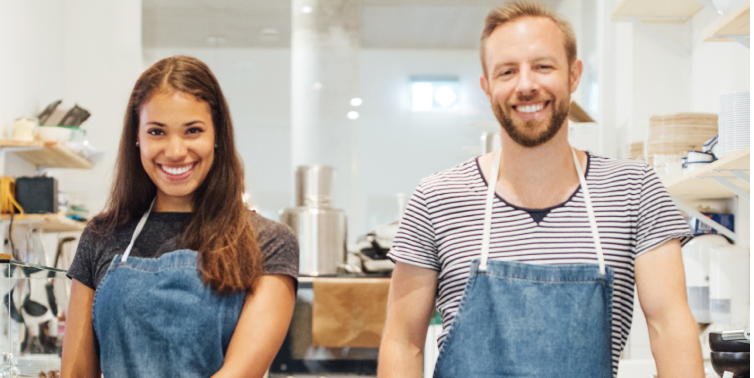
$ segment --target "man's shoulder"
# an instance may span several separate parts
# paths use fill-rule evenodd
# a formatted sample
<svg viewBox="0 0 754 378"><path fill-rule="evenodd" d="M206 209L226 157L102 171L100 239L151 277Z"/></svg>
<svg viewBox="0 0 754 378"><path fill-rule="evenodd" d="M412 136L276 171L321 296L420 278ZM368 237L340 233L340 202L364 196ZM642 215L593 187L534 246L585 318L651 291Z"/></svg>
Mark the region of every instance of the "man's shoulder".
<svg viewBox="0 0 754 378"><path fill-rule="evenodd" d="M587 178L591 180L605 180L614 181L615 178L621 178L625 180L642 180L644 176L650 168L645 161L625 158L603 157L589 152L589 168Z"/></svg>
<svg viewBox="0 0 754 378"><path fill-rule="evenodd" d="M452 187L459 185L466 185L471 181L480 177L477 158L472 158L454 166L432 174L423 178L420 182L419 188L425 191L434 191L445 188Z"/></svg>

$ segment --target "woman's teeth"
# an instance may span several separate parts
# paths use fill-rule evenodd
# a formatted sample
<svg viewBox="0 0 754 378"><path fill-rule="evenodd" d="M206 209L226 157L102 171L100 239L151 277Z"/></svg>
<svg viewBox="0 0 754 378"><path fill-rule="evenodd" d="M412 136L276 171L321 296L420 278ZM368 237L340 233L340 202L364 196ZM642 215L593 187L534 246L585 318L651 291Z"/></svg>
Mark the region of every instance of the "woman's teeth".
<svg viewBox="0 0 754 378"><path fill-rule="evenodd" d="M190 170L193 166L194 165L188 165L183 167L177 168L172 168L163 166L162 169L169 174L174 175L179 175L184 173Z"/></svg>
<svg viewBox="0 0 754 378"><path fill-rule="evenodd" d="M518 106L517 109L519 112L526 113L532 113L541 110L544 106L544 104L540 104L538 105L522 106Z"/></svg>

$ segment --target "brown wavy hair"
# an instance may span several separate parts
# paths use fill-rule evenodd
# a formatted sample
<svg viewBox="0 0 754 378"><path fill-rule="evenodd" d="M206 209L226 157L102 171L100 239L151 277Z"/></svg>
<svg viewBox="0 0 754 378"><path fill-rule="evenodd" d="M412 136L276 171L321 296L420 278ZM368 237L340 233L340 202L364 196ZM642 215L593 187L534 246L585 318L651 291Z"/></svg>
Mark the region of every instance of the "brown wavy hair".
<svg viewBox="0 0 754 378"><path fill-rule="evenodd" d="M243 203L244 177L242 162L235 148L233 127L228 107L217 80L206 64L193 57L183 56L174 56L159 61L146 70L138 79L131 94L126 111L116 164L114 181L105 211L94 218L89 226L94 235L105 236L110 234L118 227L139 218L148 208L156 194L156 186L144 170L136 144L141 109L153 94L162 91L179 91L193 96L209 105L215 130L216 146L213 163L206 177L194 194L193 215L185 228L178 237L178 246L198 251L198 261L204 282L221 294L225 294L239 290L251 291L256 280L262 273L262 257L249 218L249 211Z"/></svg>

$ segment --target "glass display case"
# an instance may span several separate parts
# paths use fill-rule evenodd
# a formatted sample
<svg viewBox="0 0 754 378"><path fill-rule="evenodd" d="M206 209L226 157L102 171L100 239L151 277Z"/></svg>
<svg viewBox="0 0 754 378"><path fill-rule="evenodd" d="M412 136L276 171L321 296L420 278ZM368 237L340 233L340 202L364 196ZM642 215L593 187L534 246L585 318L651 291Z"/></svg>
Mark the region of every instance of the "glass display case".
<svg viewBox="0 0 754 378"><path fill-rule="evenodd" d="M8 259L9 255L0 255L0 293L3 298L3 308L0 312L0 378L33 377L58 377L60 368L65 315L70 287L70 283L65 276L66 270L52 268Z"/></svg>

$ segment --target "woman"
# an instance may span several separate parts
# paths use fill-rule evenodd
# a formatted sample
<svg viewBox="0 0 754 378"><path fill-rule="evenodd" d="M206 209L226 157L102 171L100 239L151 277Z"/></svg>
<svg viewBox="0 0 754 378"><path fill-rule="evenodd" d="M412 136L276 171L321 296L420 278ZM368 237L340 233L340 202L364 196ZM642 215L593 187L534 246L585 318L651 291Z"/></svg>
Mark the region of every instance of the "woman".
<svg viewBox="0 0 754 378"><path fill-rule="evenodd" d="M244 190L242 165L234 146L234 135L228 108L217 81L206 65L192 57L176 56L159 61L142 74L131 93L124 124L112 191L106 211L94 218L83 232L75 258L67 274L73 280L62 360L63 377L150 377L163 376L210 377L261 377L269 367L286 334L293 311L298 269L298 245L290 229L247 210L241 198Z"/></svg>

